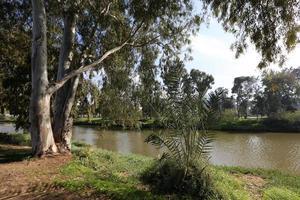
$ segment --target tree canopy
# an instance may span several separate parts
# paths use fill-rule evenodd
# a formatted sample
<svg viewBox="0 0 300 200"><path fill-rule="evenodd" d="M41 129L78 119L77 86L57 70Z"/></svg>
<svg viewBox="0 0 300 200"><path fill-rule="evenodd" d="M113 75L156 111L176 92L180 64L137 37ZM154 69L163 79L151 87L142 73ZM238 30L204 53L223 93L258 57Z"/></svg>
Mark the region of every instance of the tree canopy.
<svg viewBox="0 0 300 200"><path fill-rule="evenodd" d="M299 42L300 38L299 34L300 30L300 0L273 0L269 1L261 0L249 0L251 1L243 0L239 1L231 0L221 1L223 0L203 0L204 7L209 11L212 11L212 13L222 24L225 30L234 34L236 38L236 42L231 47L236 50L236 55L237 57L247 49L249 40L253 44L261 56L261 61L258 66L259 68L263 68L271 63L276 62L283 64L286 58L286 53L294 49Z"/></svg>

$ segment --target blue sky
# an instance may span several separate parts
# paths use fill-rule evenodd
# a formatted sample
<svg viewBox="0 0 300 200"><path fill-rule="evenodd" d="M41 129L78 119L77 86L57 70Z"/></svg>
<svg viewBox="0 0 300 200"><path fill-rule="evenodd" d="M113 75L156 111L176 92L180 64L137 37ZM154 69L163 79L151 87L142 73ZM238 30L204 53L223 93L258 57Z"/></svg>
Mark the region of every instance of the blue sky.
<svg viewBox="0 0 300 200"><path fill-rule="evenodd" d="M230 33L225 33L220 25L216 20L212 19L209 25L204 24L202 25L199 33L195 36L191 38L192 42L191 44L193 61L186 62L186 65L189 70L193 68L201 70L214 76L215 80L214 88L220 87L224 87L230 89L232 88L234 78L238 76L257 76L262 72L258 69L256 67L260 59L259 55L251 45L249 45L249 48L245 54L241 55L239 59L235 59L235 53L229 49L234 40L234 36ZM300 66L300 45L288 56L288 60L285 67L296 67ZM272 64L271 68L277 70L280 68Z"/></svg>

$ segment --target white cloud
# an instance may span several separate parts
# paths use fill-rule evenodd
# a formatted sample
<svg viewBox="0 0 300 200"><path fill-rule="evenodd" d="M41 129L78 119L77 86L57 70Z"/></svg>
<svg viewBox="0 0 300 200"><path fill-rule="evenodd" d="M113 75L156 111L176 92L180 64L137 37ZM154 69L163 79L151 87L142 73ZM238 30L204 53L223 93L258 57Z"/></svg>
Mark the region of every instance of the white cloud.
<svg viewBox="0 0 300 200"><path fill-rule="evenodd" d="M192 55L194 59L193 61L187 63L188 69L195 68L213 75L215 79L215 83L214 88L219 87L225 87L230 89L232 87L234 78L238 76L256 76L260 75L260 71L257 67L260 60L260 56L256 51L253 46L250 46L245 54L241 55L237 60L235 57L235 53L230 48L231 44L234 42L234 38L231 34L225 33L222 29L220 25L213 23L213 26L210 30L210 27L201 31L198 35L191 38ZM300 46L288 56L288 60L286 64L288 67L292 66L296 67L300 66ZM279 69L276 65L272 65L270 68L277 70Z"/></svg>

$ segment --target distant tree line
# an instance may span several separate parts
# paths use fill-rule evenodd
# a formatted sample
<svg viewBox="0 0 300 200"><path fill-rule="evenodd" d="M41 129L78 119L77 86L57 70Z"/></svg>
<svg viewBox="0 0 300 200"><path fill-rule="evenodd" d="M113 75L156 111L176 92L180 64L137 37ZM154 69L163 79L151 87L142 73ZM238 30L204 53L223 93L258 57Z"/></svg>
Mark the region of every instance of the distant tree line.
<svg viewBox="0 0 300 200"><path fill-rule="evenodd" d="M247 118L249 114L257 116L266 116L272 118L278 118L280 114L288 111L293 112L299 109L300 91L300 81L299 72L300 68L291 68L287 69L283 69L280 71L275 71L271 70L263 72L261 77L251 77L247 76L243 77L236 77L234 80L234 85L232 91L235 97L235 103L238 117L242 117Z"/></svg>

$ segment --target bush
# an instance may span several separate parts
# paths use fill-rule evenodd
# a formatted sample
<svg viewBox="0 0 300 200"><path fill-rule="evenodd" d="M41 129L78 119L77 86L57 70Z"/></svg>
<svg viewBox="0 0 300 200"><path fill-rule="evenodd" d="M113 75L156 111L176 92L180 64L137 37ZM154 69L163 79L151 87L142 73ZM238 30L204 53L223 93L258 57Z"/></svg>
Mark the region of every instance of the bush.
<svg viewBox="0 0 300 200"><path fill-rule="evenodd" d="M169 194L176 194L184 196L190 196L205 200L206 199L220 199L215 191L210 176L202 169L196 166L192 166L189 170L186 170L175 161L169 159L162 162L156 163L154 165L144 172L141 178L145 183L150 185L151 189L158 193Z"/></svg>
<svg viewBox="0 0 300 200"><path fill-rule="evenodd" d="M26 133L23 134L19 133L10 134L6 133L0 133L0 143L6 144L21 145L26 146L30 146L31 144L31 142L30 135Z"/></svg>
<svg viewBox="0 0 300 200"><path fill-rule="evenodd" d="M236 113L234 109L228 109L224 110L224 111L221 116L221 122L229 122L233 121L237 119Z"/></svg>
<svg viewBox="0 0 300 200"><path fill-rule="evenodd" d="M285 112L281 114L280 119L282 119L286 120L290 122L299 122L300 120L300 111L297 111L293 112Z"/></svg>

